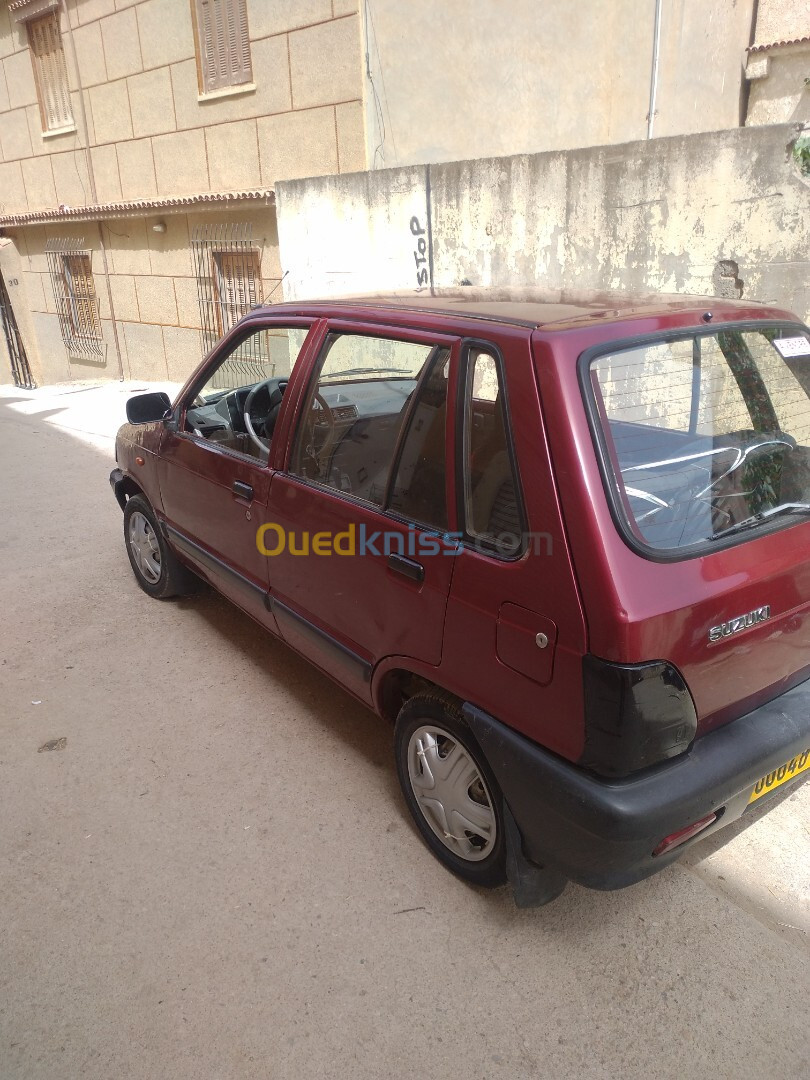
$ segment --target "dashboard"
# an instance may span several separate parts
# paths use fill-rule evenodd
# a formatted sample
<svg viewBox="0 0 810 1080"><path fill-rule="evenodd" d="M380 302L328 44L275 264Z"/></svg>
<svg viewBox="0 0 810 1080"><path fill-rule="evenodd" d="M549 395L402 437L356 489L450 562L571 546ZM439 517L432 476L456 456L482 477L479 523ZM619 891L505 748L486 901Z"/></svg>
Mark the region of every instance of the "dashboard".
<svg viewBox="0 0 810 1080"><path fill-rule="evenodd" d="M358 420L399 414L416 384L416 379L398 377L394 379L380 379L345 382L331 386L326 382L321 384L318 392L331 411L333 424L345 434ZM203 437L225 442L247 433L244 417L247 401L251 392L263 383L256 383L244 387L216 392L203 399L198 397L186 413L186 428ZM262 433L271 407L271 398L276 390L284 390L288 381L287 376L266 380L266 390L259 390L251 405L251 420L256 431Z"/></svg>

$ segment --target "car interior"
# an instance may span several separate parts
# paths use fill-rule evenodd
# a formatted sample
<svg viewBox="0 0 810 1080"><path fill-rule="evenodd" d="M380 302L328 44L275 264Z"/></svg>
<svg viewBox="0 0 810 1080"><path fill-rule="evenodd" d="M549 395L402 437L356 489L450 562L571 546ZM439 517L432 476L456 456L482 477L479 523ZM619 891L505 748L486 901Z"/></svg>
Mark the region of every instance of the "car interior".
<svg viewBox="0 0 810 1080"><path fill-rule="evenodd" d="M288 376L273 377L247 386L217 391L204 397L196 397L186 413L186 430L217 443L229 449L267 461L269 445L281 407L284 392L288 383Z"/></svg>

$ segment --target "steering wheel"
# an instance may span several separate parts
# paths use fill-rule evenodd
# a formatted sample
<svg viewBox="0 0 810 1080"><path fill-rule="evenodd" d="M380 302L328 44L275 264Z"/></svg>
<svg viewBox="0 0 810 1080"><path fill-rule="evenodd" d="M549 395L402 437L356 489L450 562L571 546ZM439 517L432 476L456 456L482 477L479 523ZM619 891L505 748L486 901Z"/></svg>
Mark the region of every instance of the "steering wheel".
<svg viewBox="0 0 810 1080"><path fill-rule="evenodd" d="M270 405L270 411L264 425L276 406L280 408L281 400L280 396L278 403L273 403L273 394L277 388L283 394L288 382L274 377L256 384L249 392L244 405L243 416L245 429L249 437L259 451L261 456L266 456L269 452L269 440L262 438L255 429L251 414L252 407L259 393L263 391L267 393ZM271 393L271 383L274 387Z"/></svg>

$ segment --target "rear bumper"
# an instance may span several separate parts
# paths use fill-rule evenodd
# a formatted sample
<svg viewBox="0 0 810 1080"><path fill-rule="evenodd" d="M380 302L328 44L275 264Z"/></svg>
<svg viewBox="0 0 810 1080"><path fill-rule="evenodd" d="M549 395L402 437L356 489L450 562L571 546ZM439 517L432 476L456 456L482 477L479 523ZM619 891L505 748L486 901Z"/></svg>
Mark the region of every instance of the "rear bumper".
<svg viewBox="0 0 810 1080"><path fill-rule="evenodd" d="M687 754L622 780L603 780L560 759L473 706L466 705L463 711L497 778L521 834L525 856L533 862L553 868L578 883L597 889L615 889L637 882L673 862L688 846L740 817L746 809L756 781L810 747L810 679L780 697L732 723L698 739ZM720 819L690 842L662 856L653 858L652 851L664 837L715 812Z"/></svg>

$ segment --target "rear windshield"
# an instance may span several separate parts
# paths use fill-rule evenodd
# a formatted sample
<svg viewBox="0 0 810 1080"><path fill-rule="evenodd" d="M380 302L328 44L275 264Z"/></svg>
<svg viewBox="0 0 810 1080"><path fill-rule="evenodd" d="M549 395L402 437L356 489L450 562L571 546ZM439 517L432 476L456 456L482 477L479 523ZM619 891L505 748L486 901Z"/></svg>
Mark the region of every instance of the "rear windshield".
<svg viewBox="0 0 810 1080"><path fill-rule="evenodd" d="M706 545L747 530L757 530L778 519L810 515L810 335L805 327L747 326L642 343L601 355L591 362L590 375L613 498L633 541L648 548L673 554Z"/></svg>

